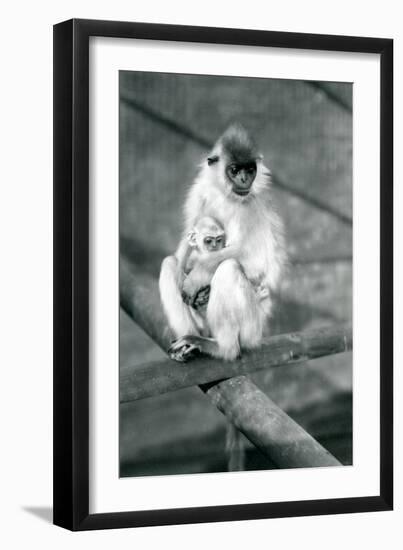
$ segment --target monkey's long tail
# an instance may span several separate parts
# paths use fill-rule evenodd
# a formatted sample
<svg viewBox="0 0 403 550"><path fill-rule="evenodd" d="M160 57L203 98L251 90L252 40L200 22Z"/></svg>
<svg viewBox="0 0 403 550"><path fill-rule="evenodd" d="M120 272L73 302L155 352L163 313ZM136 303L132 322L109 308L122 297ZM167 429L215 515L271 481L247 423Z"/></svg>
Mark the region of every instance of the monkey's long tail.
<svg viewBox="0 0 403 550"><path fill-rule="evenodd" d="M232 423L228 423L227 427L226 438L226 452L228 460L228 471L241 471L245 470L245 448L242 434Z"/></svg>

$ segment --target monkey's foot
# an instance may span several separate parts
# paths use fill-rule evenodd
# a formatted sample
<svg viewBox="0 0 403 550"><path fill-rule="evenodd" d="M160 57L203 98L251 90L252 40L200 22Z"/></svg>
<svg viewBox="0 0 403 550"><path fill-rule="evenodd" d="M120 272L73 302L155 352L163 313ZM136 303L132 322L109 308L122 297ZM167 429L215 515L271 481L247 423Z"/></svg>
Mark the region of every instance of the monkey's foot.
<svg viewBox="0 0 403 550"><path fill-rule="evenodd" d="M210 285L206 285L208 286L203 287L198 291L193 300L191 306L196 310L204 306L208 303L209 299L210 291Z"/></svg>
<svg viewBox="0 0 403 550"><path fill-rule="evenodd" d="M196 343L197 336L194 341L192 336L184 336L172 342L172 343L168 351L170 358L179 362L186 362L190 360L196 356L200 354L201 350L200 345Z"/></svg>

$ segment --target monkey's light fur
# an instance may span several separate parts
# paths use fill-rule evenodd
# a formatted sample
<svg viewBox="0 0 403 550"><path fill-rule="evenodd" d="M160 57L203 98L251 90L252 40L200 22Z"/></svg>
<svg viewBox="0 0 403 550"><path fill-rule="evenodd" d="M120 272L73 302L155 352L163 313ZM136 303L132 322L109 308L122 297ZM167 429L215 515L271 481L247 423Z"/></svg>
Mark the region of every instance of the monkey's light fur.
<svg viewBox="0 0 403 550"><path fill-rule="evenodd" d="M184 360L196 349L208 354L226 359L233 359L239 355L241 349L254 348L260 345L264 326L271 312L271 294L278 286L285 261L285 253L282 222L273 207L270 192L270 173L257 151L253 141L241 126L235 125L229 128L217 142L211 153L214 158L213 162L203 162L198 175L190 188L184 207L184 236L174 256L166 259L162 265L160 279L161 300L171 329L179 339L173 351L179 353L174 358ZM186 236L201 216L210 216L218 221L224 229L226 237L226 247L212 255L206 262L210 268L214 265L214 274L211 280L206 280L206 269L195 267L183 283L181 267L187 248ZM236 163L256 162L256 176L246 197L235 194L225 171L227 164ZM210 295L204 320L200 321L195 310L185 304L182 299L182 291L194 296L206 283L211 285ZM211 338L200 338L207 333ZM208 325L200 327L200 322ZM186 336L194 337L186 340Z"/></svg>

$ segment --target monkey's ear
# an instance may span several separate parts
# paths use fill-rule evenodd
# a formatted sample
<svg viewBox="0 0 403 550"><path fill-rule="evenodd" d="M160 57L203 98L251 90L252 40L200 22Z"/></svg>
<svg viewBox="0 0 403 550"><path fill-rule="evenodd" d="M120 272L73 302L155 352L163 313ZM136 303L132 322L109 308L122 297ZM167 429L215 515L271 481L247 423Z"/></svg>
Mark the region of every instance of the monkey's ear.
<svg viewBox="0 0 403 550"><path fill-rule="evenodd" d="M212 156L207 158L208 165L211 165L217 162L218 162L219 158L219 156L218 155L214 155Z"/></svg>
<svg viewBox="0 0 403 550"><path fill-rule="evenodd" d="M191 247L195 247L197 246L196 235L195 231L192 231L187 234L187 238L188 242Z"/></svg>

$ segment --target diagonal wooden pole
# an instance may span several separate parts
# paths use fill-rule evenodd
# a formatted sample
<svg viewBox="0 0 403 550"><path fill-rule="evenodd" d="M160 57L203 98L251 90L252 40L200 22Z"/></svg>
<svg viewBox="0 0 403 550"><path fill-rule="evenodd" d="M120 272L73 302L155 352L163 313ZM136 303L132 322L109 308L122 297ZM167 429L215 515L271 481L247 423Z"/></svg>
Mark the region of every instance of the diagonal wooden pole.
<svg viewBox="0 0 403 550"><path fill-rule="evenodd" d="M219 381L199 385L203 392L207 394L215 406L264 454L280 468L334 466L342 464L296 423L245 376L236 376ZM122 307L134 321L142 327L160 347L166 350L170 344L170 332L165 319L159 299L157 284L151 277L131 267L128 261L123 258L120 264L120 290ZM180 368L186 369L186 365Z"/></svg>
<svg viewBox="0 0 403 550"><path fill-rule="evenodd" d="M352 332L350 326L336 326L278 335L265 339L258 351L245 352L238 360L227 362L218 359L203 357L194 359L185 366L168 358L139 366L127 366L120 369L120 403L133 401L197 385L204 384L227 378L250 373L261 370L289 365L303 365L308 360L352 350Z"/></svg>

